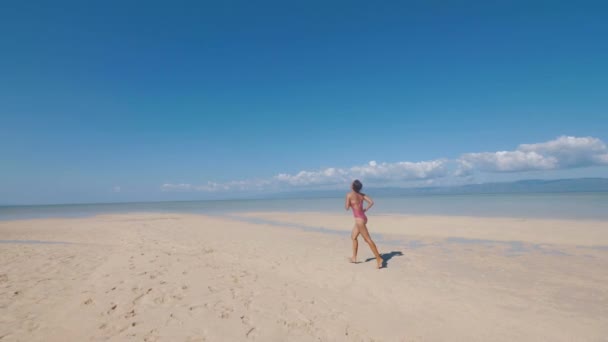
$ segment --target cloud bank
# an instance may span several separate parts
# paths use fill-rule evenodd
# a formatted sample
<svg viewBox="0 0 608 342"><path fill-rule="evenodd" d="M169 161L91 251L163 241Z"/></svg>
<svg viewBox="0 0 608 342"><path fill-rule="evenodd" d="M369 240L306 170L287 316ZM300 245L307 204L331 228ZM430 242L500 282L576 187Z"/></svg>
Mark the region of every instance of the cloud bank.
<svg viewBox="0 0 608 342"><path fill-rule="evenodd" d="M599 139L591 137L578 137L562 136L556 139L542 143L530 144L523 144L513 151L507 151L472 153L465 154L458 160L462 169L475 170L487 172L516 172L540 170L552 170L601 165L608 165L608 149L605 143Z"/></svg>
<svg viewBox="0 0 608 342"><path fill-rule="evenodd" d="M438 179L454 178L455 179L470 176L476 173L509 173L544 170L553 170L604 165L608 165L608 148L602 140L592 137L580 137L562 136L553 140L540 143L519 145L515 150L509 151L466 153L452 160L446 158L427 161L413 162L406 161L390 163L371 161L364 165L359 165L348 168L336 168L332 167L319 170L304 170L294 174L282 173L266 179L255 179L224 182L209 182L201 185L165 183L161 187L161 191L196 191L211 192L275 190L305 188L318 188L342 185L356 179L376 185L387 185L421 181L431 182Z"/></svg>

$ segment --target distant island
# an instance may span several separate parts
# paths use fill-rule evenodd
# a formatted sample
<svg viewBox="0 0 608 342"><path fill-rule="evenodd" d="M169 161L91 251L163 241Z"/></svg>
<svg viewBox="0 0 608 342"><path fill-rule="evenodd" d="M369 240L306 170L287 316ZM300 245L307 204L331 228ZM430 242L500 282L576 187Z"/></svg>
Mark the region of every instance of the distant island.
<svg viewBox="0 0 608 342"><path fill-rule="evenodd" d="M505 193L557 193L580 192L608 192L608 178L579 178L577 179L535 180L522 180L510 182L501 182L463 185L459 186L427 187L413 187L409 188L401 187L368 187L368 190L376 196L395 196L416 195L439 194L490 194L494 193L498 194ZM343 195L344 191L334 190L316 190L312 191L287 192L268 195L265 198L308 198L331 197L339 197Z"/></svg>

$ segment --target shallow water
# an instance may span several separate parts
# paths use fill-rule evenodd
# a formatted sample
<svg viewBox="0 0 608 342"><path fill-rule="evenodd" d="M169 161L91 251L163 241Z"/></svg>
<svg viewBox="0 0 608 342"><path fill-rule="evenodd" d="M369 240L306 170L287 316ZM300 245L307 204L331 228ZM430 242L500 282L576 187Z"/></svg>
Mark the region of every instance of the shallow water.
<svg viewBox="0 0 608 342"><path fill-rule="evenodd" d="M445 215L534 218L608 220L608 193L594 193L486 194L448 195L414 195L394 197L374 197L376 204L372 210L373 214ZM59 217L81 217L105 214L140 212L218 214L260 211L274 211L285 212L296 211L343 212L344 198L319 198L314 199L230 200L200 201L156 202L88 204L39 205L31 206L0 206L0 220Z"/></svg>

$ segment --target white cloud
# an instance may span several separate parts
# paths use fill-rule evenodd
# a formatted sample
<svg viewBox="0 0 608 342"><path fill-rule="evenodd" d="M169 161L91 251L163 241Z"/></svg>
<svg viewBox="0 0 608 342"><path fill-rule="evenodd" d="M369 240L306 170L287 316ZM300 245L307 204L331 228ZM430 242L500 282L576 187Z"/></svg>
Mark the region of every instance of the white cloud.
<svg viewBox="0 0 608 342"><path fill-rule="evenodd" d="M190 184L183 184L185 183L176 184L166 183L161 186L161 191L189 191L193 189L192 185Z"/></svg>
<svg viewBox="0 0 608 342"><path fill-rule="evenodd" d="M114 186L112 189L113 192L117 193L121 192L121 187L119 186Z"/></svg>
<svg viewBox="0 0 608 342"><path fill-rule="evenodd" d="M161 186L161 191L202 191L209 192L262 190L270 188L279 189L285 188L314 187L338 185L347 183L357 178L374 183L384 183L392 181L408 181L432 179L448 175L447 160L436 160L434 161L413 162L379 163L372 161L365 165L348 168L328 168L312 171L301 171L295 174L281 173L269 179L263 180L245 180L220 183L214 182L208 182L202 185L194 186L190 184L174 184L168 183Z"/></svg>
<svg viewBox="0 0 608 342"><path fill-rule="evenodd" d="M340 168L327 168L327 169L316 171L301 171L293 175L284 173L277 175L273 178L278 184L285 184L293 186L326 185L342 183L349 179L348 171Z"/></svg>
<svg viewBox="0 0 608 342"><path fill-rule="evenodd" d="M608 147L599 139L591 137L580 137L562 136L554 140L543 143L533 144L521 144L518 149L525 152L534 152L553 157L557 159L559 168L580 167L584 166L603 165L608 164Z"/></svg>
<svg viewBox="0 0 608 342"><path fill-rule="evenodd" d="M350 178L360 178L368 180L381 182L419 180L443 177L448 175L448 169L447 167L448 161L444 159L430 161L414 162L381 163L379 164L372 160L368 165L352 167L349 171Z"/></svg>
<svg viewBox="0 0 608 342"><path fill-rule="evenodd" d="M599 139L591 137L576 137L562 136L557 139L541 143L520 145L512 151L468 153L455 160L444 159L416 162L405 161L392 163L371 161L367 164L354 166L347 168L337 168L331 167L318 170L304 170L293 174L281 173L266 179L254 179L223 182L208 182L202 185L180 184L167 183L161 186L161 191L193 191L216 192L274 190L300 188L318 188L340 186L350 183L354 179L361 179L364 183L373 185L408 184L444 184L457 183L471 179L476 172L500 173L563 169L599 165L608 165L608 147Z"/></svg>
<svg viewBox="0 0 608 342"><path fill-rule="evenodd" d="M506 151L475 153L464 154L459 160L460 169L464 171L476 170L490 172L512 172L542 170L550 170L600 165L608 165L608 147L599 139L591 137L578 137L562 136L557 139L542 143L530 144L523 144L513 151Z"/></svg>
<svg viewBox="0 0 608 342"><path fill-rule="evenodd" d="M261 190L265 185L270 185L270 181L258 180L242 180L238 181L231 181L223 183L211 182L207 182L207 184L191 187L192 190L200 191L215 192L236 190L240 191L255 190Z"/></svg>
<svg viewBox="0 0 608 342"><path fill-rule="evenodd" d="M497 152L469 153L462 156L460 161L470 170L476 169L480 171L501 172L511 172L518 171L539 170L554 169L557 164L557 160L553 157L546 157L535 152L511 151L501 151Z"/></svg>
<svg viewBox="0 0 608 342"><path fill-rule="evenodd" d="M379 163L372 161L365 165L359 166L354 166L348 169L336 168L328 168L317 171L301 171L296 174L280 174L274 177L277 182L294 186L328 185L343 184L351 181L357 179L379 183L394 181L403 181L427 179L441 177L447 175L446 160L436 160L413 163L409 162L385 163Z"/></svg>

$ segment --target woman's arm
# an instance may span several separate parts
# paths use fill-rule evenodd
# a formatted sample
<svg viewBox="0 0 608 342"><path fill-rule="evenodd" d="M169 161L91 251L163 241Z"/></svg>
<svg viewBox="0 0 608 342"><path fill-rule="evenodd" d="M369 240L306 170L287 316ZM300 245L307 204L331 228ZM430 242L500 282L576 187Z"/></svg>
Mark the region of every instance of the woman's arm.
<svg viewBox="0 0 608 342"><path fill-rule="evenodd" d="M366 195L364 197L364 201L368 202L368 204L367 208L364 209L364 211L368 211L374 204L374 202L371 197L370 197Z"/></svg>
<svg viewBox="0 0 608 342"><path fill-rule="evenodd" d="M345 210L349 210L351 205L350 204L350 199L348 194L346 195L345 204Z"/></svg>

